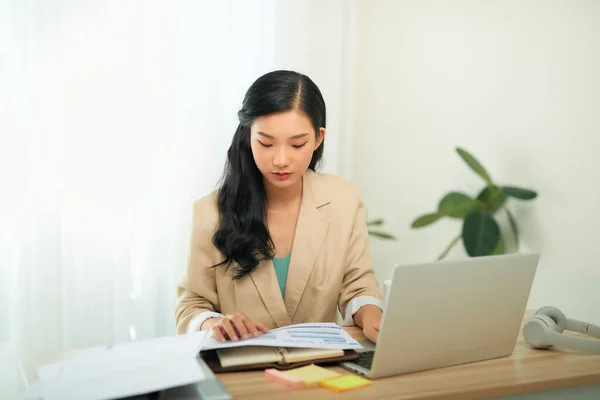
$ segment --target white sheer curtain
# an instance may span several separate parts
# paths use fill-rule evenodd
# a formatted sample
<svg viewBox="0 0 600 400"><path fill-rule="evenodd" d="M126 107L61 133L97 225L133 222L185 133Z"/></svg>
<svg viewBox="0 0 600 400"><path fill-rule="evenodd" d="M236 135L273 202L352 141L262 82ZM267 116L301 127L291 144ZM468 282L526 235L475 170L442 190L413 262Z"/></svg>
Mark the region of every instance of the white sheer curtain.
<svg viewBox="0 0 600 400"><path fill-rule="evenodd" d="M0 2L0 339L1 396L21 388L17 360L27 371L35 360L59 350L174 334L173 314L175 286L185 266L192 201L215 188L236 123L236 114L247 86L262 73L283 67L307 73L322 88L329 108L324 170L350 178L352 136L355 2L342 1L152 1L46 1L24 0Z"/></svg>

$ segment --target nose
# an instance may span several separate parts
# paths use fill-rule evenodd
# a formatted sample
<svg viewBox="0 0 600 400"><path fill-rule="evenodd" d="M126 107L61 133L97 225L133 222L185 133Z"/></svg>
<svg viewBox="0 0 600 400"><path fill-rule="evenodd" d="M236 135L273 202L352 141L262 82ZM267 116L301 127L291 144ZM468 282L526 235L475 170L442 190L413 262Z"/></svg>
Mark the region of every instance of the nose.
<svg viewBox="0 0 600 400"><path fill-rule="evenodd" d="M289 166L290 162L290 158L288 152L288 151L285 146L281 146L277 151L275 154L273 161L273 165L278 168L285 168Z"/></svg>

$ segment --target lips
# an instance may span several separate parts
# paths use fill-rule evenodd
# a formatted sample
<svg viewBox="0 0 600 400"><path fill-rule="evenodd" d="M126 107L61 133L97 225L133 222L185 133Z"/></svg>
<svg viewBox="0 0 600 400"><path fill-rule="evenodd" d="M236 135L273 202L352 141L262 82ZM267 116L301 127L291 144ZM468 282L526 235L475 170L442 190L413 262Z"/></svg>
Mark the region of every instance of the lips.
<svg viewBox="0 0 600 400"><path fill-rule="evenodd" d="M273 172L274 177L281 180L286 179L290 176L291 176L291 173L285 172Z"/></svg>

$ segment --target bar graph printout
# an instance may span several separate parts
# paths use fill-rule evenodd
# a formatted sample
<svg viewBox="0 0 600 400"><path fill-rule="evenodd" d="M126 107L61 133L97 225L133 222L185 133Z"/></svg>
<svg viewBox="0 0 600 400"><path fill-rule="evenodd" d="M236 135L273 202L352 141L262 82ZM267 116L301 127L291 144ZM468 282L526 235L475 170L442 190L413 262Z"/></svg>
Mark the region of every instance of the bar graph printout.
<svg viewBox="0 0 600 400"><path fill-rule="evenodd" d="M302 323L279 328L273 329L268 333L262 334L258 337L244 340L235 341L229 341L222 343L211 337L207 339L202 348L203 351L208 350L247 346L261 346L284 347L335 349L361 349L362 347L356 340L337 324L333 323Z"/></svg>

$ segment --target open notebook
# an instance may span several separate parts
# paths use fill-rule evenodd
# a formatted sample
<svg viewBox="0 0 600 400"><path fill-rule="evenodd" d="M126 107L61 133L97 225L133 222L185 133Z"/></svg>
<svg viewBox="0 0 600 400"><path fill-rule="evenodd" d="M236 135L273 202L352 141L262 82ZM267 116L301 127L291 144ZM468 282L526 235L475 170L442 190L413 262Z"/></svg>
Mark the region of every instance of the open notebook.
<svg viewBox="0 0 600 400"><path fill-rule="evenodd" d="M202 354L202 356L212 370L216 372L222 372L272 368L283 370L310 364L316 364L331 363L352 360L359 356L354 350L330 349L302 348L269 347L267 346L246 346L240 347L215 350Z"/></svg>
<svg viewBox="0 0 600 400"><path fill-rule="evenodd" d="M319 359L331 358L344 356L344 350L330 349L294 348L280 348L252 346L250 347L234 348L218 350L217 353L222 367L225 368L235 366L270 363L288 364L306 361L313 361Z"/></svg>
<svg viewBox="0 0 600 400"><path fill-rule="evenodd" d="M222 343L213 338L204 343L201 355L211 369L216 372L235 371L254 369L274 368L282 370L313 363L326 363L337 362L355 359L359 356L354 350L363 347L343 329L335 323L300 323L270 330L270 332L257 337L233 342L229 341Z"/></svg>

